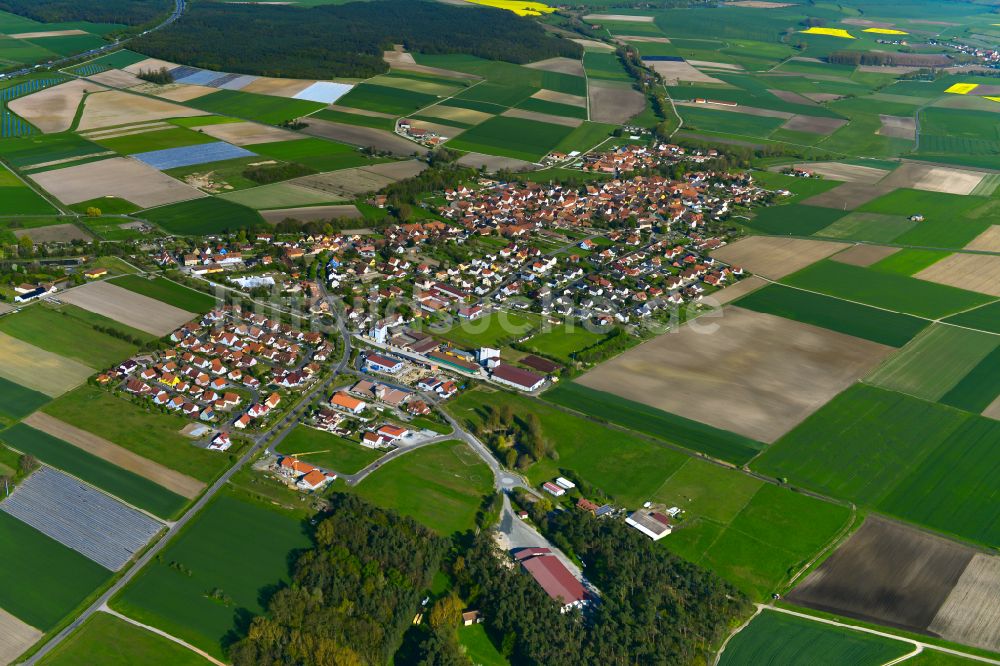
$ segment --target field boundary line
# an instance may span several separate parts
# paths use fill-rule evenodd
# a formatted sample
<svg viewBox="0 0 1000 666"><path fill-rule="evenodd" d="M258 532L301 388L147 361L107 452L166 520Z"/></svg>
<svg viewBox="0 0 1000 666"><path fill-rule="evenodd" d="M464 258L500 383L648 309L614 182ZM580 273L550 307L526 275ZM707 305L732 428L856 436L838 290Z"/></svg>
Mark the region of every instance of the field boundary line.
<svg viewBox="0 0 1000 666"><path fill-rule="evenodd" d="M162 637L174 643L182 646L218 666L228 666L224 663L199 648L188 643L183 640L155 627L144 624L112 609L105 604L98 610L130 624Z"/></svg>
<svg viewBox="0 0 1000 666"><path fill-rule="evenodd" d="M924 647L918 643L913 651L890 661L884 663L882 666L895 666L895 665L908 660L918 655L924 651Z"/></svg>
<svg viewBox="0 0 1000 666"><path fill-rule="evenodd" d="M857 507L855 503L850 503L851 512L848 520L845 525L831 541L823 548L818 552L786 583L785 588L790 589L801 576L807 571L822 557L830 551L836 548L842 543L844 539L851 531L857 517Z"/></svg>
<svg viewBox="0 0 1000 666"><path fill-rule="evenodd" d="M764 610L764 606L761 604L756 604L756 609L752 616L750 617L733 631L730 634L722 644L717 652L713 662L713 666L718 666L721 657L729 642L739 633L743 630Z"/></svg>

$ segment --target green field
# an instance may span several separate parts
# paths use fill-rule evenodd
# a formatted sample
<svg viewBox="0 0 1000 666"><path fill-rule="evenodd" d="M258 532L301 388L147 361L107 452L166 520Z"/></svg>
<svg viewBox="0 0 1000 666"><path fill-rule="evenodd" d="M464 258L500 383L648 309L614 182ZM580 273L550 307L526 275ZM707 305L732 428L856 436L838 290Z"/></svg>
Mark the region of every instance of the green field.
<svg viewBox="0 0 1000 666"><path fill-rule="evenodd" d="M1000 301L999 301L946 318L945 322L991 332L1000 333Z"/></svg>
<svg viewBox="0 0 1000 666"><path fill-rule="evenodd" d="M774 444L751 465L754 469L775 477L787 477L791 482L834 496L873 506L886 496L936 448L953 434L969 416L951 408L863 384L857 384L839 395Z"/></svg>
<svg viewBox="0 0 1000 666"><path fill-rule="evenodd" d="M317 112L311 116L317 119L353 125L368 127L392 132L395 127L395 119L344 112L344 111L329 109L324 109Z"/></svg>
<svg viewBox="0 0 1000 666"><path fill-rule="evenodd" d="M583 61L588 78L630 81L631 79L624 70L621 62L615 53L608 53L591 51L585 53Z"/></svg>
<svg viewBox="0 0 1000 666"><path fill-rule="evenodd" d="M0 511L0 562L4 563L0 570L0 587L3 591L2 608L28 624L43 631L49 631L112 575L108 570L5 513Z"/></svg>
<svg viewBox="0 0 1000 666"><path fill-rule="evenodd" d="M228 455L199 448L178 432L191 422L176 413L164 414L157 410L147 410L133 404L126 399L117 397L106 391L89 386L83 386L62 396L45 407L43 411L70 424L109 440L144 457L203 481L210 482L232 463Z"/></svg>
<svg viewBox="0 0 1000 666"><path fill-rule="evenodd" d="M278 586L287 583L293 554L312 545L304 526L297 520L261 504L245 502L223 492L152 562L111 603L112 607L146 624L160 628L204 650L217 658L224 658L224 649L245 627L249 614L263 614L263 602Z"/></svg>
<svg viewBox="0 0 1000 666"><path fill-rule="evenodd" d="M918 224L901 215L887 215L871 213L854 212L840 218L828 226L816 232L816 236L821 237L875 243L889 243Z"/></svg>
<svg viewBox="0 0 1000 666"><path fill-rule="evenodd" d="M791 203L820 194L840 185L840 182L827 179L815 178L803 178L782 174L763 171L754 171L752 174L756 182L763 187L774 190L783 189L791 192L792 196L779 200L783 203ZM811 213L814 207L808 209Z"/></svg>
<svg viewBox="0 0 1000 666"><path fill-rule="evenodd" d="M573 128L517 118L496 116L465 132L459 137L448 142L448 147L457 150L484 153L535 162L551 151L566 137L572 132Z"/></svg>
<svg viewBox="0 0 1000 666"><path fill-rule="evenodd" d="M940 397L940 402L962 409L978 413L983 411L987 407L1000 395L1000 345L990 353L944 395Z"/></svg>
<svg viewBox="0 0 1000 666"><path fill-rule="evenodd" d="M150 209L143 213L143 217L158 225L170 233L182 235L200 235L255 228L264 225L262 218L253 210L245 206L217 197L205 197Z"/></svg>
<svg viewBox="0 0 1000 666"><path fill-rule="evenodd" d="M699 107L682 106L677 109L679 114L683 117L685 129L699 131L718 132L752 138L766 138L786 121L780 118L757 116L733 112L715 110Z"/></svg>
<svg viewBox="0 0 1000 666"><path fill-rule="evenodd" d="M828 228L844 215L844 211L828 208L817 207L793 204L757 209L750 225L753 229L771 235L785 235L802 236L814 234Z"/></svg>
<svg viewBox="0 0 1000 666"><path fill-rule="evenodd" d="M228 192L220 196L220 200L256 210L317 205L330 203L345 202L344 194L336 194L299 186L293 183L283 182L278 182L245 189L235 192ZM352 197L345 197L348 201Z"/></svg>
<svg viewBox="0 0 1000 666"><path fill-rule="evenodd" d="M31 165L72 158L104 152L104 148L83 138L76 134L68 133L46 135L35 135L13 139L0 139L0 156L16 167L23 168Z"/></svg>
<svg viewBox="0 0 1000 666"><path fill-rule="evenodd" d="M253 145L246 148L260 155L283 161L299 163L320 171L329 171L366 165L380 161L365 156L357 148L317 138L307 138Z"/></svg>
<svg viewBox="0 0 1000 666"><path fill-rule="evenodd" d="M356 86L337 101L337 105L403 116L434 103L438 99L437 95L430 94L399 88L363 83Z"/></svg>
<svg viewBox="0 0 1000 666"><path fill-rule="evenodd" d="M911 276L930 266L952 253L942 250L926 250L910 248L904 248L869 266L871 270Z"/></svg>
<svg viewBox="0 0 1000 666"><path fill-rule="evenodd" d="M138 347L132 343L96 330L94 326L113 329L139 340L146 341L153 340L152 336L92 312L70 305L64 305L54 308L39 304L0 319L0 331L51 352L77 360L95 369L102 369L119 363L135 353Z"/></svg>
<svg viewBox="0 0 1000 666"><path fill-rule="evenodd" d="M784 666L837 666L841 664L851 664L855 666L878 666L911 652L913 648L911 644L772 611L765 610L731 640L722 654L719 666L745 666L751 664L780 664Z"/></svg>
<svg viewBox="0 0 1000 666"><path fill-rule="evenodd" d="M992 297L948 286L932 283L906 276L876 271L825 259L783 279L784 283L837 297L891 310L934 319L992 301Z"/></svg>
<svg viewBox="0 0 1000 666"><path fill-rule="evenodd" d="M567 364L571 361L572 355L605 340L606 334L588 330L581 326L560 325L554 327L551 331L542 332L525 342L525 346L538 353L546 356L561 360Z"/></svg>
<svg viewBox="0 0 1000 666"><path fill-rule="evenodd" d="M550 480L565 470L577 474L625 506L637 506L648 500L669 476L687 460L687 456L628 433L614 430L540 401L506 392L479 389L463 392L446 407L457 420L471 424L483 423L488 409L505 404L510 405L514 414L522 418L529 413L537 414L542 424L543 435L558 451L558 461L547 458L537 462L526 471L529 479L534 485Z"/></svg>
<svg viewBox="0 0 1000 666"><path fill-rule="evenodd" d="M614 130L616 126L609 124L586 121L561 140L555 147L556 151L567 153L574 151L587 151L597 146L607 139Z"/></svg>
<svg viewBox="0 0 1000 666"><path fill-rule="evenodd" d="M47 201L6 168L0 167L0 215L17 214L42 215L57 213L56 209Z"/></svg>
<svg viewBox="0 0 1000 666"><path fill-rule="evenodd" d="M397 511L413 518L442 535L447 535L472 529L484 496L493 491L493 473L466 444L451 440L418 449L397 460L388 463L350 490L376 505Z"/></svg>
<svg viewBox="0 0 1000 666"><path fill-rule="evenodd" d="M113 150L121 154L128 155L145 152L214 142L218 140L207 134L180 127L175 127L161 130L105 139L95 139L94 141L109 150Z"/></svg>
<svg viewBox="0 0 1000 666"><path fill-rule="evenodd" d="M899 352L885 361L865 378L867 382L880 387L905 393L930 401L937 401L954 387L982 361L1000 346L1000 336L942 324L933 324L910 342Z"/></svg>
<svg viewBox="0 0 1000 666"><path fill-rule="evenodd" d="M89 666L97 662L104 666L132 666L136 664L147 666L206 666L209 662L192 651L167 639L101 611L92 616L72 634L39 662L47 666Z"/></svg>
<svg viewBox="0 0 1000 666"><path fill-rule="evenodd" d="M382 452L366 448L357 442L351 441L333 434L299 424L279 445L279 453L294 455L302 460L342 474L354 474L382 456Z"/></svg>
<svg viewBox="0 0 1000 666"><path fill-rule="evenodd" d="M475 624L468 627L461 627L458 632L458 639L461 646L465 648L466 654L473 663L479 666L509 666L509 663L491 642L482 624Z"/></svg>
<svg viewBox="0 0 1000 666"><path fill-rule="evenodd" d="M130 214L136 212L142 208L130 202L120 198L112 196L105 196L74 204L68 207L73 211L84 214L91 208L97 208L105 215L117 215ZM114 224L121 224L123 220L115 220ZM88 220L87 225L92 224L93 220Z"/></svg>
<svg viewBox="0 0 1000 666"><path fill-rule="evenodd" d="M824 295L787 287L782 285L771 284L748 295L734 303L740 307L799 321L894 347L902 347L928 325L926 321L909 315L886 311Z"/></svg>
<svg viewBox="0 0 1000 666"><path fill-rule="evenodd" d="M893 240L897 243L930 248L962 248L991 225L1000 223L1000 209L997 202L984 197L968 196L904 189L899 189L860 206L857 211L907 217L916 214L922 214L926 219Z"/></svg>
<svg viewBox="0 0 1000 666"><path fill-rule="evenodd" d="M275 125L312 113L324 107L322 103L229 90L220 90L188 102L188 106L220 115L247 119Z"/></svg>
<svg viewBox="0 0 1000 666"><path fill-rule="evenodd" d="M516 106L518 108L530 111L565 117L587 120L587 109L584 107L542 100L534 98L528 98Z"/></svg>
<svg viewBox="0 0 1000 666"><path fill-rule="evenodd" d="M655 501L680 508L685 511L674 532L662 542L663 546L689 560L709 567L757 600L764 600L780 588L816 553L831 541L846 525L850 515L847 507L826 502L765 483L749 475L692 458L666 480L654 496Z"/></svg>
<svg viewBox="0 0 1000 666"><path fill-rule="evenodd" d="M112 284L149 297L193 313L204 313L218 306L216 299L209 295L174 282L162 277L156 277L151 280L139 276L129 275L112 279Z"/></svg>
<svg viewBox="0 0 1000 666"><path fill-rule="evenodd" d="M138 475L110 464L106 461L57 438L23 424L18 424L0 434L1 439L15 449L34 456L46 464L69 473L133 505L163 518L173 518L187 503L186 499Z"/></svg>
<svg viewBox="0 0 1000 666"><path fill-rule="evenodd" d="M49 397L39 392L21 386L0 376L0 415L16 420L24 417L40 408L50 401Z"/></svg>
<svg viewBox="0 0 1000 666"><path fill-rule="evenodd" d="M461 320L447 332L435 333L436 337L453 342L457 346L472 349L484 346L494 348L502 346L505 342L520 338L537 327L540 321L537 315L503 311L497 311L473 320Z"/></svg>
<svg viewBox="0 0 1000 666"><path fill-rule="evenodd" d="M722 430L604 392L592 389L573 382L564 382L544 394L545 400L570 408L592 418L596 418L670 442L736 464L744 464L760 451L763 445L748 438Z"/></svg>

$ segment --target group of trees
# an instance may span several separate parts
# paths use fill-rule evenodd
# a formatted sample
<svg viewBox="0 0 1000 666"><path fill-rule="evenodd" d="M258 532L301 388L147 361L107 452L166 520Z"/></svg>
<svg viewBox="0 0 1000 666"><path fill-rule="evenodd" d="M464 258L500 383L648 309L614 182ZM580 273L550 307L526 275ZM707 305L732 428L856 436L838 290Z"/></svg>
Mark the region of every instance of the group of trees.
<svg viewBox="0 0 1000 666"><path fill-rule="evenodd" d="M0 0L0 10L28 17L39 21L51 23L86 21L97 23L115 23L136 26L154 22L158 18L167 14L173 9L174 3L170 0Z"/></svg>
<svg viewBox="0 0 1000 666"><path fill-rule="evenodd" d="M403 44L408 50L432 54L462 53L493 59L524 63L556 56L580 57L582 47L570 41L548 34L540 24L507 11L483 7L458 7L435 2L400 0L300 8L280 5L258 5L208 2L192 4L182 18L170 27L139 38L133 48L152 56L211 69L261 75L308 78L353 77L366 78L389 70L381 55L394 44Z"/></svg>
<svg viewBox="0 0 1000 666"><path fill-rule="evenodd" d="M482 425L476 429L486 439L488 444L505 462L508 467L513 468L524 469L546 456L558 457L550 441L545 437L541 421L537 414L532 412L522 415L515 415L510 404L503 403L496 406L486 406Z"/></svg>
<svg viewBox="0 0 1000 666"><path fill-rule="evenodd" d="M159 69L151 69L149 70L141 69L137 75L138 78L155 84L166 85L174 82L174 77L166 67L162 67Z"/></svg>
<svg viewBox="0 0 1000 666"><path fill-rule="evenodd" d="M277 665L364 665L385 664L401 644L403 633L411 624L423 591L429 587L448 543L412 519L374 507L354 495L335 494L331 499L331 511L315 528L313 547L299 556L293 568L291 585L276 592L267 603L267 614L253 619L246 637L232 646L230 656L235 666Z"/></svg>
<svg viewBox="0 0 1000 666"><path fill-rule="evenodd" d="M246 178L260 184L270 184L316 173L314 169L295 162L287 162L278 164L261 164L254 166L248 166L241 174Z"/></svg>

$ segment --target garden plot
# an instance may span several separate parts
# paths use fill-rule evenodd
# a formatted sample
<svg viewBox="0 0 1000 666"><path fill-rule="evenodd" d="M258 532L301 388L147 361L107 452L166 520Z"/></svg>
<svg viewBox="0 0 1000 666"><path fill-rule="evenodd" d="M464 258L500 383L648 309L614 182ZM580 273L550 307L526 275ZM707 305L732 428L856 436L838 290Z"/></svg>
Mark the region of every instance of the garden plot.
<svg viewBox="0 0 1000 666"><path fill-rule="evenodd" d="M27 624L4 610L0 607L0 664L14 663L17 657L42 638L43 632Z"/></svg>
<svg viewBox="0 0 1000 666"><path fill-rule="evenodd" d="M112 571L118 571L137 553L142 550L163 526L160 522L133 508L59 471L43 466L20 484L0 505L0 510L20 520L42 533Z"/></svg>
<svg viewBox="0 0 1000 666"><path fill-rule="evenodd" d="M831 260L852 265L866 267L871 265L899 251L899 248L875 245L860 244L852 246L848 249L831 256Z"/></svg>
<svg viewBox="0 0 1000 666"><path fill-rule="evenodd" d="M903 188L962 195L968 195L977 187L986 174L982 172L910 163L906 163L898 168L881 183L896 188Z"/></svg>
<svg viewBox="0 0 1000 666"><path fill-rule="evenodd" d="M691 322L674 333L664 334L601 365L578 379L578 383L764 442L774 442L868 371L892 351L890 347L787 319L728 306L718 316Z"/></svg>
<svg viewBox="0 0 1000 666"><path fill-rule="evenodd" d="M28 176L35 182L62 202L69 205L108 196L114 196L146 208L203 197L205 193L178 181L143 163L128 158L118 157L35 174Z"/></svg>
<svg viewBox="0 0 1000 666"><path fill-rule="evenodd" d="M116 466L136 474L188 499L196 498L206 487L205 483L136 454L105 439L71 425L42 412L35 412L23 421L27 425L83 450Z"/></svg>
<svg viewBox="0 0 1000 666"><path fill-rule="evenodd" d="M162 171L170 169L217 162L233 159L255 157L256 153L222 141L217 142L170 148L135 154L131 157Z"/></svg>
<svg viewBox="0 0 1000 666"><path fill-rule="evenodd" d="M825 135L831 134L841 127L847 124L848 120L844 119L801 115L795 115L784 123L780 128L786 130Z"/></svg>
<svg viewBox="0 0 1000 666"><path fill-rule="evenodd" d="M595 122L622 124L645 109L646 99L640 92L635 90L626 82L619 82L604 80L590 80L588 87L590 106L590 119Z"/></svg>
<svg viewBox="0 0 1000 666"><path fill-rule="evenodd" d="M349 92L353 87L352 85L325 81L320 81L312 84L294 95L292 99L298 99L324 103L329 104L335 103L338 99Z"/></svg>
<svg viewBox="0 0 1000 666"><path fill-rule="evenodd" d="M559 116L538 112L515 108L511 108L500 114L503 116L530 120L575 128L580 126L583 122L583 119Z"/></svg>
<svg viewBox="0 0 1000 666"><path fill-rule="evenodd" d="M297 134L286 130L253 122L238 122L208 125L198 128L203 133L225 142L238 146L285 141L300 138Z"/></svg>
<svg viewBox="0 0 1000 666"><path fill-rule="evenodd" d="M578 76L585 77L585 72L582 61L564 57L554 57L525 65L523 66L533 69L556 72Z"/></svg>
<svg viewBox="0 0 1000 666"><path fill-rule="evenodd" d="M74 240L90 241L92 236L75 225L67 223L25 229L15 230L14 233L17 238L27 236L36 244L55 242L68 243Z"/></svg>
<svg viewBox="0 0 1000 666"><path fill-rule="evenodd" d="M995 252L1000 252L1000 225L992 225L985 231L978 236L965 246L965 249Z"/></svg>
<svg viewBox="0 0 1000 666"><path fill-rule="evenodd" d="M955 253L933 264L929 267L915 274L914 277L936 283L1000 297L1000 256L980 254Z"/></svg>
<svg viewBox="0 0 1000 666"><path fill-rule="evenodd" d="M585 97L543 89L538 91L531 95L531 98L540 100L581 107L586 107L588 101Z"/></svg>
<svg viewBox="0 0 1000 666"><path fill-rule="evenodd" d="M829 241L817 241L800 239L751 236L726 246L712 253L714 258L734 266L738 266L767 278L778 279L784 277L846 248L846 244Z"/></svg>
<svg viewBox="0 0 1000 666"><path fill-rule="evenodd" d="M87 77L88 79L109 87L120 88L131 88L146 83L145 81L132 74L122 70L112 69L93 75Z"/></svg>
<svg viewBox="0 0 1000 666"><path fill-rule="evenodd" d="M22 386L32 389L52 397L56 397L85 382L88 377L95 374L95 370L81 363L41 349L4 333L0 332L0 376Z"/></svg>
<svg viewBox="0 0 1000 666"><path fill-rule="evenodd" d="M143 96L120 91L106 91L90 95L84 100L83 111L77 128L82 131L126 124L152 121L178 117L187 117L208 115L208 112L174 104Z"/></svg>
<svg viewBox="0 0 1000 666"><path fill-rule="evenodd" d="M326 121L310 117L306 120L307 126L303 130L304 134L330 139L362 147L369 147L401 156L410 156L419 151L423 150L422 146L388 131L355 125Z"/></svg>
<svg viewBox="0 0 1000 666"><path fill-rule="evenodd" d="M1000 648L1000 610L996 603L1000 578L1000 558L979 553L972 549L902 524L871 516L840 548L788 595L789 600L798 604L859 619L925 633L930 631L944 638L994 650Z"/></svg>
<svg viewBox="0 0 1000 666"><path fill-rule="evenodd" d="M60 300L74 305L159 337L176 330L179 326L195 318L194 314L140 294L106 282L94 282L66 291L59 295Z"/></svg>
<svg viewBox="0 0 1000 666"><path fill-rule="evenodd" d="M870 167L834 162L809 162L795 164L794 168L805 170L831 180L849 182L875 183L890 173L888 170Z"/></svg>
<svg viewBox="0 0 1000 666"><path fill-rule="evenodd" d="M7 104L9 109L39 129L42 133L52 133L66 131L71 127L80 103L88 93L107 90L104 86L81 80L64 83L14 100Z"/></svg>
<svg viewBox="0 0 1000 666"><path fill-rule="evenodd" d="M911 141L915 140L916 132L916 123L915 118L911 117L886 115L880 114L881 127L876 133L880 135L895 138L905 139Z"/></svg>

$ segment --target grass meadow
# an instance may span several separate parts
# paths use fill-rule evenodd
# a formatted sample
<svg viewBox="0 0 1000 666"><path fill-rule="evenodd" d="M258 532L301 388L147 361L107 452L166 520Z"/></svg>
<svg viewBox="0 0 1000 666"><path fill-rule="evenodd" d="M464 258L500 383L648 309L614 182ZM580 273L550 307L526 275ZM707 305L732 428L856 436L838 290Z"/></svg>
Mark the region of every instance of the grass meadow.
<svg viewBox="0 0 1000 666"><path fill-rule="evenodd" d="M596 344L598 344L606 338L606 334L588 330L581 326L561 326L555 326L552 330L542 332L526 341L523 344L534 352L569 363L572 359L573 355Z"/></svg>
<svg viewBox="0 0 1000 666"><path fill-rule="evenodd" d="M111 282L118 286L193 313L204 313L214 308L217 304L215 299L209 295L161 277L157 277L151 280L138 276L130 275L116 278Z"/></svg>
<svg viewBox="0 0 1000 666"><path fill-rule="evenodd" d="M132 666L137 663L146 666L205 666L208 662L196 653L167 639L106 613L101 612L93 615L65 640L39 662L45 666L88 666L97 662L104 666Z"/></svg>
<svg viewBox="0 0 1000 666"><path fill-rule="evenodd" d="M142 216L171 233L182 235L199 235L217 233L245 228L251 229L265 224L257 212L245 206L216 197L205 197L146 210Z"/></svg>
<svg viewBox="0 0 1000 666"><path fill-rule="evenodd" d="M494 312L475 320L462 320L446 332L434 334L439 338L449 341L460 347L472 349L484 346L489 347L499 347L511 340L522 337L539 326L540 321L537 315L505 311Z"/></svg>
<svg viewBox="0 0 1000 666"><path fill-rule="evenodd" d="M354 147L317 138L307 138L259 144L247 148L261 155L274 159L303 164L319 171L329 171L366 165L379 161L367 157Z"/></svg>
<svg viewBox="0 0 1000 666"><path fill-rule="evenodd" d="M807 236L821 231L829 227L844 216L844 212L834 209L794 204L774 206L756 210L754 217L750 223L751 228L766 234L775 235Z"/></svg>
<svg viewBox="0 0 1000 666"><path fill-rule="evenodd" d="M465 648L466 654L473 663L479 666L509 666L509 661L498 651L489 638L483 624L476 624L458 629L458 639L461 646Z"/></svg>
<svg viewBox="0 0 1000 666"><path fill-rule="evenodd" d="M173 518L187 503L186 499L136 474L113 465L102 459L57 438L23 424L18 424L0 434L1 439L15 449L34 456L46 464L62 470L119 498L132 505L164 518Z"/></svg>
<svg viewBox="0 0 1000 666"><path fill-rule="evenodd" d="M951 254L950 252L942 250L929 250L910 248L904 248L869 266L871 270L909 276L916 274Z"/></svg>
<svg viewBox="0 0 1000 666"><path fill-rule="evenodd" d="M342 474L354 474L382 456L381 452L362 447L360 443L348 440L339 436L302 425L298 425L280 444L279 453L293 455L302 460Z"/></svg>

